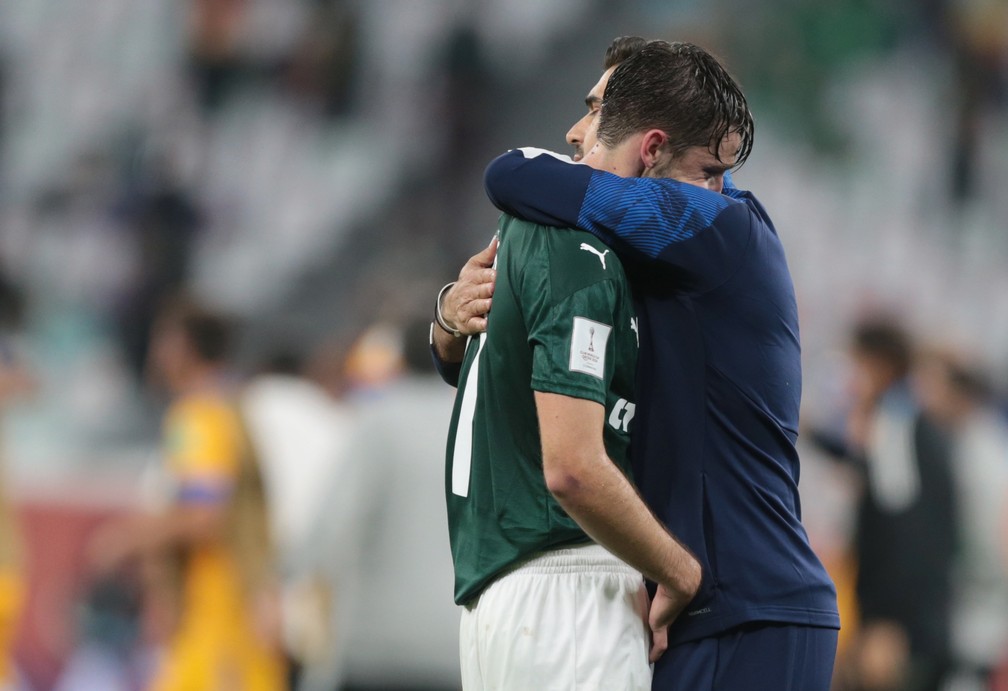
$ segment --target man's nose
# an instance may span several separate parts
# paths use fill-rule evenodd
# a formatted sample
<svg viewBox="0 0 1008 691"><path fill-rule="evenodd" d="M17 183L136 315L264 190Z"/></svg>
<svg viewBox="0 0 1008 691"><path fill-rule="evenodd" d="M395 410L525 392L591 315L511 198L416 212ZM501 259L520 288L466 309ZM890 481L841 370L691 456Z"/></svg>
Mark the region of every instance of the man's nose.
<svg viewBox="0 0 1008 691"><path fill-rule="evenodd" d="M586 123L587 115L575 122L566 134L566 142L572 146L577 146L583 143L585 131L586 131Z"/></svg>
<svg viewBox="0 0 1008 691"><path fill-rule="evenodd" d="M575 123L568 131L565 138L567 143L572 146L580 144L583 139L583 132L579 125L581 123Z"/></svg>

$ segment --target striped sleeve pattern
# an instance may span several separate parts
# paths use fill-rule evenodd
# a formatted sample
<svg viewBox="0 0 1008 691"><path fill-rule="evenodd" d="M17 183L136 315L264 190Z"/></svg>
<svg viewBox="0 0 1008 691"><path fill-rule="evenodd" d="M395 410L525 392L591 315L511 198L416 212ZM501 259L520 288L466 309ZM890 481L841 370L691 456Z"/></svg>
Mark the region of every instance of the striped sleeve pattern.
<svg viewBox="0 0 1008 691"><path fill-rule="evenodd" d="M592 177L580 209L577 225L591 232L604 241L618 241L635 249L651 259L657 258L668 246L691 238L712 225L715 218L733 202L730 198L701 188L672 180L643 178L623 178L597 170Z"/></svg>

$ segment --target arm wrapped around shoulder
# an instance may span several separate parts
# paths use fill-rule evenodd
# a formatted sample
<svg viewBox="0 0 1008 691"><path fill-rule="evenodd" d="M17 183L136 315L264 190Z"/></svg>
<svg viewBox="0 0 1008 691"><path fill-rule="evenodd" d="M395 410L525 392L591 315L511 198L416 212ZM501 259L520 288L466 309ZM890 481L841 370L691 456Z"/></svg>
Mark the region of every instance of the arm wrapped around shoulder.
<svg viewBox="0 0 1008 691"><path fill-rule="evenodd" d="M569 158L539 149L514 149L494 159L485 170L484 183L488 197L495 206L506 213L538 224L561 227L576 227L582 203L593 173L592 169L584 165L573 163Z"/></svg>

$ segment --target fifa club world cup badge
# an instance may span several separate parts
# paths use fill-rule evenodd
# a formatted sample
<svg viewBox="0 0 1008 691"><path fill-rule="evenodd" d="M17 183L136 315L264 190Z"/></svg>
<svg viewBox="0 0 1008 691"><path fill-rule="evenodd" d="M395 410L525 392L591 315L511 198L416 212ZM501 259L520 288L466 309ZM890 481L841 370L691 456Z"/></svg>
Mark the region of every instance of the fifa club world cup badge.
<svg viewBox="0 0 1008 691"><path fill-rule="evenodd" d="M570 370L591 375L602 379L605 371L606 345L613 327L582 317L574 317L573 324L569 365Z"/></svg>

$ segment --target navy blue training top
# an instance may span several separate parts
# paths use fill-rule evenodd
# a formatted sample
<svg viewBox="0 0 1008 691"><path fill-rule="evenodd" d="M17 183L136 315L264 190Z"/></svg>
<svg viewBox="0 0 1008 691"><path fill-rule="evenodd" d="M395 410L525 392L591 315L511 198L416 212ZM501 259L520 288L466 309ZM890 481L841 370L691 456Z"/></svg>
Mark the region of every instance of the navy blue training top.
<svg viewBox="0 0 1008 691"><path fill-rule="evenodd" d="M545 225L587 229L620 254L634 288L639 321L640 354L637 371L638 403L630 447L635 479L647 504L702 563L704 578L698 596L669 630L670 644L711 636L748 622L777 622L839 628L835 587L810 545L800 520L799 459L795 448L802 380L796 299L782 244L766 211L752 194L732 188L729 174L723 195L670 179L623 178L537 150L513 150L492 161L485 174L486 193L502 211Z"/></svg>

